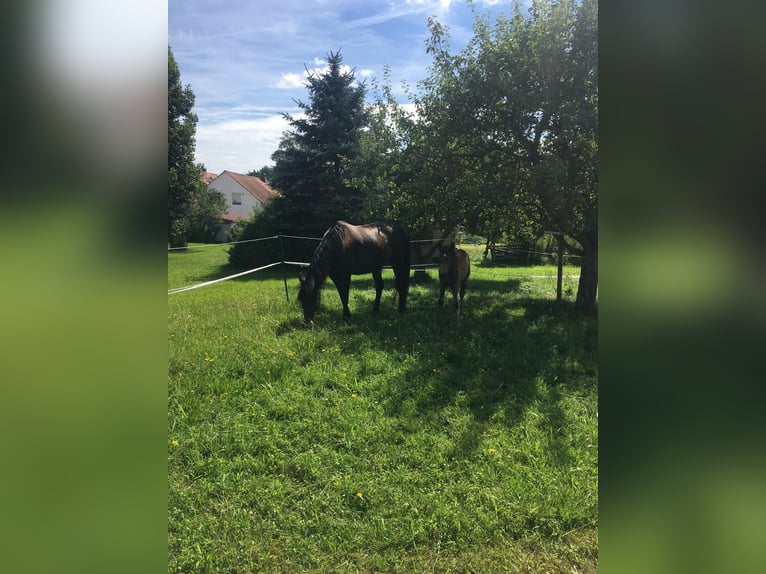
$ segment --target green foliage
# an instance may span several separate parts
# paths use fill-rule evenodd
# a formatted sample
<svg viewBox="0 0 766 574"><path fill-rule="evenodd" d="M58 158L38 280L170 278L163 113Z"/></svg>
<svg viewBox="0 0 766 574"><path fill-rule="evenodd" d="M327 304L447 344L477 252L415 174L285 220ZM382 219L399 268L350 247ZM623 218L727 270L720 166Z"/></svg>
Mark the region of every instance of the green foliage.
<svg viewBox="0 0 766 574"><path fill-rule="evenodd" d="M225 212L227 203L225 197L215 189L210 189L199 179L196 184L188 217L190 224L190 233L189 240L199 242L213 242L222 216Z"/></svg>
<svg viewBox="0 0 766 574"><path fill-rule="evenodd" d="M235 224L231 234L231 241L247 241L232 245L228 252L229 262L235 267L258 267L282 260L282 254L279 243L275 241L251 241L255 239L260 239L274 236L283 232L283 226L278 217L278 210L275 205L275 201L271 200L263 209L255 213L249 220L239 221ZM287 260L307 261L312 252L299 254L291 251L284 254Z"/></svg>
<svg viewBox="0 0 766 574"><path fill-rule="evenodd" d="M448 30L434 18L430 19L427 50L434 58L427 78L419 83L420 93L414 98L419 121L400 124L408 144L402 155L396 211L408 213L417 226L449 230L459 225L494 239L505 233L540 238L545 230L563 231L583 249L583 273L578 306L594 308L597 279L597 100L597 4L595 0L573 1L536 0L525 15L517 4L510 15L498 17L494 22L477 12L474 22L474 35L464 50L454 55L450 51Z"/></svg>
<svg viewBox="0 0 766 574"><path fill-rule="evenodd" d="M383 85L379 86L373 77L372 90L375 96L374 102L368 107L369 124L360 134L360 152L352 166L353 180L352 185L359 189L364 200L362 220L386 219L397 222L407 227L410 232L420 235L420 230L426 228L417 225L418 219L413 211L404 207L403 201L408 175L408 168L403 156L409 144L407 138L411 131L409 128L412 120L395 98L390 83L390 71L387 66L384 70ZM426 235L430 235L430 226Z"/></svg>
<svg viewBox="0 0 766 574"><path fill-rule="evenodd" d="M596 318L572 312L572 292L577 280L566 277L564 304L555 304L555 283L553 267L499 268L481 263L480 246L467 248L475 262L461 319L450 309L438 310L435 274L411 287L408 312L400 317L394 302L392 273L385 272L386 289L378 317L370 314L374 292L369 275L353 278L350 302L355 323L345 326L335 290L330 284L314 330L302 328L296 297L298 282L290 271L288 303L279 270L169 296L168 472L168 528L169 572L249 572L596 571L598 551L598 418ZM225 248L212 247L169 253L169 288L221 275ZM567 277L578 270L566 266Z"/></svg>
<svg viewBox="0 0 766 574"><path fill-rule="evenodd" d="M192 222L190 217L193 207L193 200L200 179L199 167L194 164L195 139L197 117L192 111L195 99L190 86L182 86L180 78L180 71L169 46L168 48L168 242L171 247L179 247L185 245L192 230Z"/></svg>

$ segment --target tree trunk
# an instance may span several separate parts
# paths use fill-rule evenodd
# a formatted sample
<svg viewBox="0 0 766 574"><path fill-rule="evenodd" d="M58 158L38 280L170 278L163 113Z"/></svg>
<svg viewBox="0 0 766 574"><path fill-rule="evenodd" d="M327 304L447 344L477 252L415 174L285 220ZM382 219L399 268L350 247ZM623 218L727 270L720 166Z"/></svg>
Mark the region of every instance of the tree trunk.
<svg viewBox="0 0 766 574"><path fill-rule="evenodd" d="M589 312L595 312L596 308L598 277L598 246L597 241L588 241L582 243L582 254L580 276L577 295L575 305L578 309Z"/></svg>

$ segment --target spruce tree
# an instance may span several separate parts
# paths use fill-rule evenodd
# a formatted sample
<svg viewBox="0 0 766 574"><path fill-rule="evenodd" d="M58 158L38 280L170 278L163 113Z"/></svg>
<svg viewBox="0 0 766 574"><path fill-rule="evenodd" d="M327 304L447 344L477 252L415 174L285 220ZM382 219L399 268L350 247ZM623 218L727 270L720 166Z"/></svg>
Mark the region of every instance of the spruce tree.
<svg viewBox="0 0 766 574"><path fill-rule="evenodd" d="M284 114L291 127L272 158L275 162L272 184L282 195L277 201L277 218L288 231L319 234L338 219L355 220L361 209L363 200L362 193L351 184L353 160L360 154L359 132L369 123L364 104L366 90L364 84L356 82L354 70L343 70L341 52L331 53L327 56L328 68L325 72L310 74L307 80L309 103L296 102L305 115L297 118Z"/></svg>
<svg viewBox="0 0 766 574"><path fill-rule="evenodd" d="M269 185L280 193L236 233L239 241L279 234L319 237L339 218L358 224L364 208L364 192L354 184L353 166L360 153L360 134L369 122L365 106L366 85L356 81L354 70L344 69L340 52L327 55L328 67L325 72L308 74L307 83L309 102L295 102L304 113L300 118L284 114L290 125L272 159L276 163L271 171ZM235 244L229 251L229 260L233 265L246 267L270 263L284 257L289 260L307 260L317 245L310 241L290 241L281 246L272 242L258 243L247 242Z"/></svg>

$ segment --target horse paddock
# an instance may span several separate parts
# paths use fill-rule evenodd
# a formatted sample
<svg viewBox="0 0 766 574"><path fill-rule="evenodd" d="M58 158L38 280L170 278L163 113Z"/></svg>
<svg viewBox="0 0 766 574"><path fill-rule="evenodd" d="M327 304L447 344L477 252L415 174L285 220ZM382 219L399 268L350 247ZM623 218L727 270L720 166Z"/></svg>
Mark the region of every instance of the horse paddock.
<svg viewBox="0 0 766 574"><path fill-rule="evenodd" d="M598 556L598 472L597 317L580 315L573 307L577 268L565 267L564 301L556 302L556 267L500 267L482 261L480 247L464 246L473 264L460 318L438 307L438 271L431 269L410 285L406 311L399 314L392 270L383 270L384 288L379 313L370 313L377 292L370 275L352 276L348 301L355 323L344 323L340 298L331 285L326 289L312 329L306 329L297 295L300 284L295 269L287 270L288 302L281 269L275 268L169 296L168 475L168 527L169 571L179 572L470 571L596 571ZM185 253L169 253L169 289L227 274L225 247L191 246Z"/></svg>

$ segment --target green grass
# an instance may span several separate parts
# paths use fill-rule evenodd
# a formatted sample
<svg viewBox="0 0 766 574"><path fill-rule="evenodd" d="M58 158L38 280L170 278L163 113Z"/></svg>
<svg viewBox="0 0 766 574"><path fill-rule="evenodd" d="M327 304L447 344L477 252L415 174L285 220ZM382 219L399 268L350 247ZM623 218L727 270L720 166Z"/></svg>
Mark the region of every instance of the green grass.
<svg viewBox="0 0 766 574"><path fill-rule="evenodd" d="M597 318L576 313L572 307L577 278L564 278L565 302L555 302L555 267L494 267L483 263L479 247L472 249L473 270L461 318L449 307L437 308L438 284L435 269L411 287L407 314L400 316L395 307L392 272L384 273L386 287L378 316L371 313L374 290L370 275L353 278L350 301L354 325L343 324L338 294L329 282L313 329L302 328L295 269L287 269L290 302L286 302L281 270L276 269L169 296L169 503L169 572L596 572L598 559ZM169 254L169 289L230 274L224 247L196 247ZM577 268L565 267L565 275L577 275Z"/></svg>

